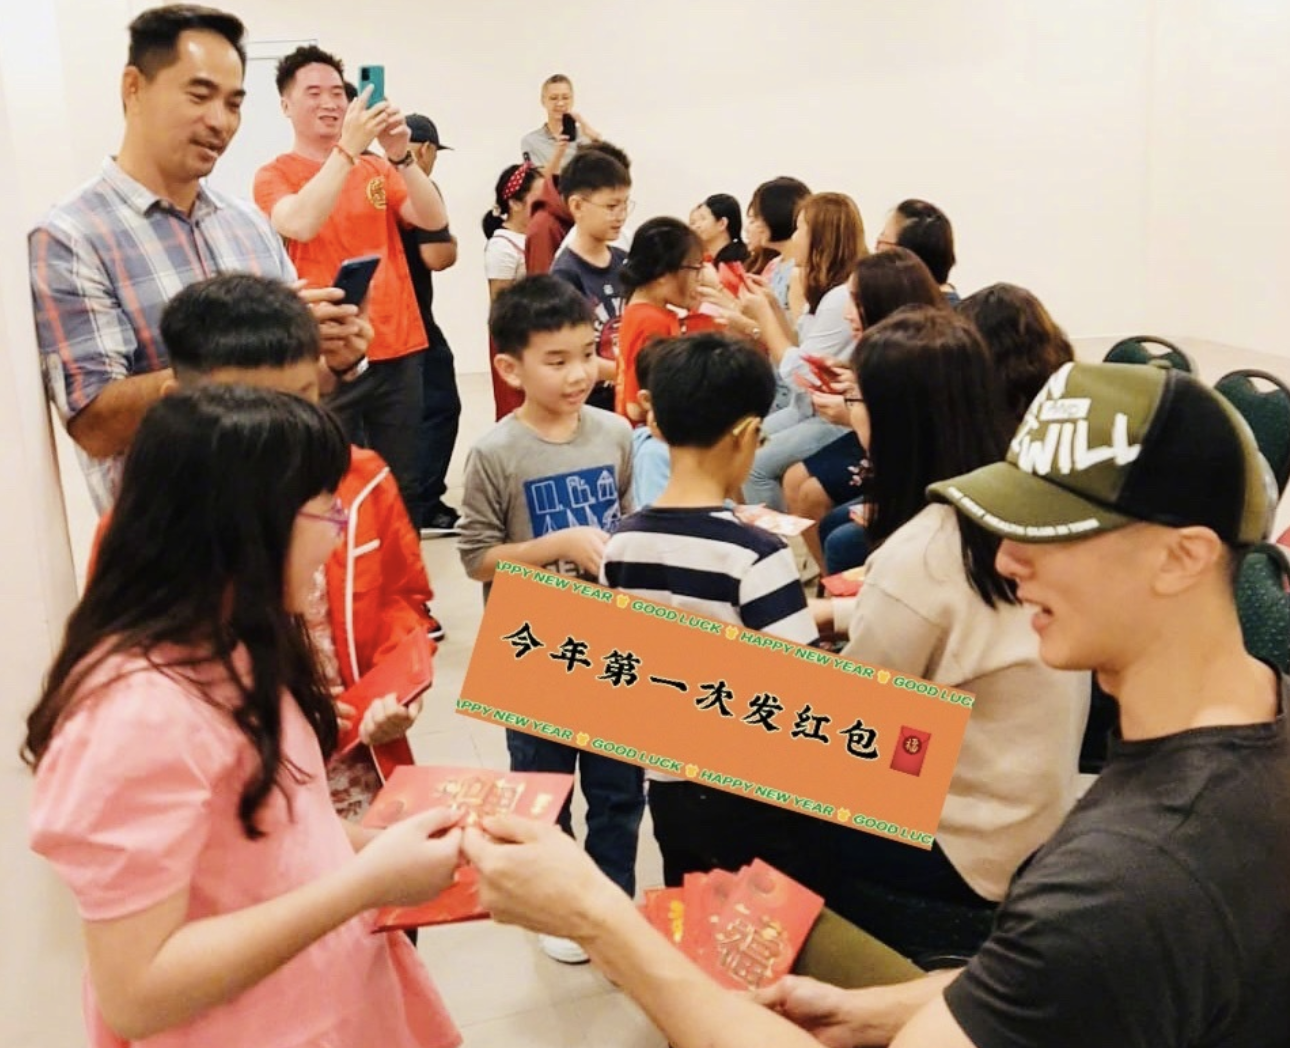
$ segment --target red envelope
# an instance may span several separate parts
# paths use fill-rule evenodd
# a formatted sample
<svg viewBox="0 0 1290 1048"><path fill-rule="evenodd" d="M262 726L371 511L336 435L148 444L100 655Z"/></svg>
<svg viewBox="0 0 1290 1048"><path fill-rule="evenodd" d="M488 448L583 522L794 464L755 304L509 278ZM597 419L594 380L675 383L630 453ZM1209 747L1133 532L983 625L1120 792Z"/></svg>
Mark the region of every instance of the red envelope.
<svg viewBox="0 0 1290 1048"><path fill-rule="evenodd" d="M467 811L463 825L475 824L482 817L498 814L512 814L554 824L573 785L573 775L546 773L502 772L479 768L406 766L397 767L361 821L363 826L383 829L409 816L438 807L454 805ZM466 865L457 868L453 884L437 897L416 907L387 907L376 912L375 932L484 918L488 915L479 904L476 871Z"/></svg>
<svg viewBox="0 0 1290 1048"><path fill-rule="evenodd" d="M364 715L374 702L392 694L401 705L408 705L432 683L434 644L423 630L414 630L384 659L339 696L337 700L352 707L355 712L351 726L341 737L338 744L338 753L342 755L349 753L359 744L359 728Z"/></svg>
<svg viewBox="0 0 1290 1048"><path fill-rule="evenodd" d="M920 775L931 736L928 732L902 726L894 751L890 767L894 770L915 776Z"/></svg>

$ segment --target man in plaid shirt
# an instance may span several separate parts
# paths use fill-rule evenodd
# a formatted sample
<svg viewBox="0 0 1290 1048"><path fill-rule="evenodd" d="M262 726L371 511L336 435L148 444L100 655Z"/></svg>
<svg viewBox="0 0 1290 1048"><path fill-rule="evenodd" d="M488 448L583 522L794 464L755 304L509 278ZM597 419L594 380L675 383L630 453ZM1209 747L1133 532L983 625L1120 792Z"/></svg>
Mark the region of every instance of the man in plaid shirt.
<svg viewBox="0 0 1290 1048"><path fill-rule="evenodd" d="M55 208L30 232L29 252L37 334L49 393L78 448L96 509L106 510L114 497L121 461L144 413L173 379L159 327L163 307L183 286L222 272L245 271L295 282L296 274L277 236L257 209L202 185L239 126L245 62L242 23L233 16L207 8L177 5L144 11L130 26L130 50L121 86L126 126L121 150L86 187ZM302 291L324 328L324 361L333 375L345 374L363 355L371 329L353 307L337 305L339 291Z"/></svg>

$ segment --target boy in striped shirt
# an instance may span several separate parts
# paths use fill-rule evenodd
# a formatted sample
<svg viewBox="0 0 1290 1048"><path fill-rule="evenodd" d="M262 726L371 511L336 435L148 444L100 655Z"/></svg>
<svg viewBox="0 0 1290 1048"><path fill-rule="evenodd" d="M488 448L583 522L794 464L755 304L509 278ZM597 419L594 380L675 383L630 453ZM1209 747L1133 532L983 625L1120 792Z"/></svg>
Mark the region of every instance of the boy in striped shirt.
<svg viewBox="0 0 1290 1048"><path fill-rule="evenodd" d="M725 504L726 494L742 486L762 439L761 424L775 396L775 375L765 356L746 343L721 334L705 333L674 339L651 348L651 417L670 449L671 474L666 488L654 504L624 519L606 546L601 574L604 584L640 597L803 644L815 643L818 634L801 586L795 558L780 538L740 522ZM650 771L648 799L668 886L680 886L685 872L738 868L758 857L791 874L804 855L797 843L806 817L740 796Z"/></svg>

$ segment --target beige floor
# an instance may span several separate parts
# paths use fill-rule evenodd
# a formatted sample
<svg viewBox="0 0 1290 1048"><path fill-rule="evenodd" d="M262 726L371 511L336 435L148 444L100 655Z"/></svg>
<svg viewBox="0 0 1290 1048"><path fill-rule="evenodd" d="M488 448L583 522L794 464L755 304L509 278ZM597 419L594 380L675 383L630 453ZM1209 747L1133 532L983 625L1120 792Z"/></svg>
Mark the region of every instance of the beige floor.
<svg viewBox="0 0 1290 1048"><path fill-rule="evenodd" d="M572 967L551 960L538 950L535 937L517 929L482 921L421 930L420 951L465 1037L466 1048L611 1046L654 1048L667 1042L634 1005L588 965ZM410 734L419 763L507 768L503 728L458 715L454 708L482 614L480 586L466 578L451 538L424 541L421 548L435 589L434 611L448 631L436 661L436 683L427 707ZM449 479L449 501L459 505L461 473L467 449L493 424L491 394L486 375L462 375L459 380L465 406L457 454ZM661 884L661 862L647 821L641 835L638 882L642 887ZM575 820L581 822L581 798L575 797Z"/></svg>

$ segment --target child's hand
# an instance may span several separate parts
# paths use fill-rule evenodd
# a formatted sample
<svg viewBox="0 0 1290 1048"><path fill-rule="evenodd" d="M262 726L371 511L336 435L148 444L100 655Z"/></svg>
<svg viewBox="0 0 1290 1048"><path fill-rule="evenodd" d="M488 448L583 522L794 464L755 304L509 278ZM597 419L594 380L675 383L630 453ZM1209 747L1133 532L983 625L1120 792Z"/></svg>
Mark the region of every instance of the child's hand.
<svg viewBox="0 0 1290 1048"><path fill-rule="evenodd" d="M443 807L404 819L376 835L355 857L357 875L361 878L367 907L416 905L433 898L451 884L458 861L462 831L458 826L464 815L462 811Z"/></svg>
<svg viewBox="0 0 1290 1048"><path fill-rule="evenodd" d="M605 549L609 537L607 533L597 527L581 526L563 530L557 533L560 537L563 557L574 562L584 572L594 577L599 577Z"/></svg>
<svg viewBox="0 0 1290 1048"><path fill-rule="evenodd" d="M405 736L421 711L423 702L420 695L405 707L391 694L376 701L369 707L360 725L359 736L363 743L370 746L379 746Z"/></svg>

